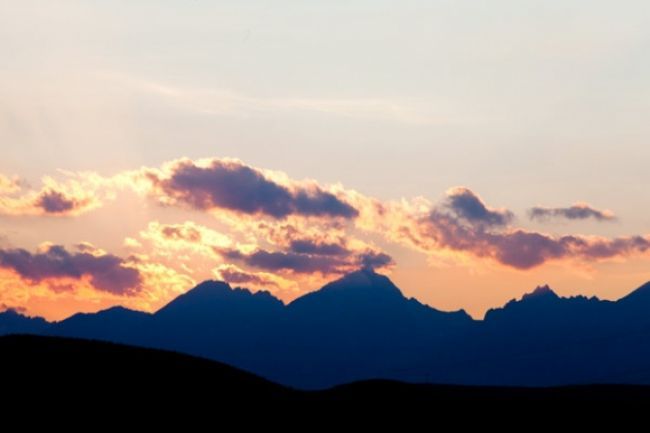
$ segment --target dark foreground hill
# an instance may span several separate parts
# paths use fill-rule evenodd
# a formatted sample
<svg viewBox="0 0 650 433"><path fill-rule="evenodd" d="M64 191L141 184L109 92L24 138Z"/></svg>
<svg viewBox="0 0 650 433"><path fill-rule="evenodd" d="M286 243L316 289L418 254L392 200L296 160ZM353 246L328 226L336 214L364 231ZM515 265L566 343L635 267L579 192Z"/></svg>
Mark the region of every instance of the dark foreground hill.
<svg viewBox="0 0 650 433"><path fill-rule="evenodd" d="M293 393L289 389L233 367L217 362L167 351L148 349L100 341L26 335L0 336L0 363L3 379L3 391L17 397L22 395L29 398L30 403L37 403L47 395L57 394L64 391L66 395L62 398L74 406L85 401L96 405L127 406L132 403L141 404L154 401L179 403L196 401L204 397L216 402L226 401L233 405L261 403L270 400L285 400ZM45 399L49 405L56 403L50 396Z"/></svg>
<svg viewBox="0 0 650 433"><path fill-rule="evenodd" d="M0 337L0 356L3 372L3 400L10 405L3 407L23 406L37 414L43 408L66 409L59 416L67 416L88 409L101 412L103 417L120 417L127 413L158 420L192 414L193 419L209 418L218 423L236 416L243 423L252 421L275 425L281 424L298 414L317 416L314 420L331 421L340 417L404 417L405 422L420 410L439 419L458 414L485 414L509 418L525 414L568 414L576 418L603 407L607 412L645 408L650 402L650 387L632 386L590 386L546 388L467 387L426 385L377 380L353 383L321 391L301 391L290 389L221 363L170 352L88 340L17 335ZM260 416L269 413L276 414L270 418ZM583 420L586 424L594 417Z"/></svg>

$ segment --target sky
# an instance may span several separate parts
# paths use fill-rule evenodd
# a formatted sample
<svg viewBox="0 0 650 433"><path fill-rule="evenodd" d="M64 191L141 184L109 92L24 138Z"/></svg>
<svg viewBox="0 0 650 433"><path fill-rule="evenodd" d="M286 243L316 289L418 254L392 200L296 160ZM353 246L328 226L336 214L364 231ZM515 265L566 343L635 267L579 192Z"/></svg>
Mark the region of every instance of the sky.
<svg viewBox="0 0 650 433"><path fill-rule="evenodd" d="M53 319L118 304L151 312L206 278L220 279L254 290L267 290L287 302L363 265L388 274L406 295L443 310L464 309L475 316L546 283L558 293L616 299L650 279L650 169L650 123L650 6L644 1L555 0L433 1L334 0L327 2L271 1L26 1L0 3L0 146L0 309L12 308Z"/></svg>

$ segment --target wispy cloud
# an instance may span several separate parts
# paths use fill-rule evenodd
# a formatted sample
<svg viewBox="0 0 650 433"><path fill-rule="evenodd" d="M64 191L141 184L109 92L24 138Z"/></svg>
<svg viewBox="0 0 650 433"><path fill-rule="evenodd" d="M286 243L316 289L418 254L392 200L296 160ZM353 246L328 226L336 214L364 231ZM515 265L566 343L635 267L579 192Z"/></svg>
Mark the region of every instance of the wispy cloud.
<svg viewBox="0 0 650 433"><path fill-rule="evenodd" d="M572 220L578 220L593 219L597 221L616 221L616 217L614 213L608 210L599 210L586 203L579 202L567 207L546 207L538 206L534 207L529 210L529 218L532 220L537 220L544 221L554 218L558 218Z"/></svg>
<svg viewBox="0 0 650 433"><path fill-rule="evenodd" d="M378 97L359 97L267 96L262 97L250 95L230 89L204 88L195 88L181 86L128 76L123 74L106 72L98 75L102 77L142 92L162 98L179 108L207 115L228 116L246 116L283 112L308 112L360 119L371 119L411 124L448 124L448 119L443 116L433 114L426 103L414 100L395 100Z"/></svg>

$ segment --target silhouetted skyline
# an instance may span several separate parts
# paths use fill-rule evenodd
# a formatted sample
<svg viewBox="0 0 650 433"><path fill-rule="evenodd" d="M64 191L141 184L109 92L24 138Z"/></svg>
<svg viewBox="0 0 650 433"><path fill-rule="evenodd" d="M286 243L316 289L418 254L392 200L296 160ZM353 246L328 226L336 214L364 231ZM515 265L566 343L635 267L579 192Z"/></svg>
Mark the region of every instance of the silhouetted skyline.
<svg viewBox="0 0 650 433"><path fill-rule="evenodd" d="M650 324L650 282L616 301L603 301L593 297L560 297L547 286L542 286L500 308L489 310L484 321L474 320L463 311L444 312L407 297L386 277L367 268L349 274L285 305L268 292L253 292L216 281L205 281L152 314L116 307L93 314L78 314L59 322L49 323L40 318L30 318L12 310L0 314L0 334L25 333L97 339L147 347L168 349L221 361L283 384L301 388L321 388L366 379L386 379L443 384L518 386L550 386L603 383L650 384L650 342L644 333Z"/></svg>

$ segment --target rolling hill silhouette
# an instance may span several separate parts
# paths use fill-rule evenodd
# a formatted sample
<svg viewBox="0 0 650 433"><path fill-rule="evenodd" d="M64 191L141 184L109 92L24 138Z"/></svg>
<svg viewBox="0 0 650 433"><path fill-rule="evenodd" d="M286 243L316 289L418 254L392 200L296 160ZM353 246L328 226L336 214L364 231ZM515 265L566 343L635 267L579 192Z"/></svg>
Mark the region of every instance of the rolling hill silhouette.
<svg viewBox="0 0 650 433"><path fill-rule="evenodd" d="M433 415L437 423L446 420L457 422L469 413L482 416L464 422L481 421L498 417L501 424L525 418L537 419L541 407L561 415L563 420L579 420L582 426L602 421L600 417L588 416L596 409L612 415L625 412L626 417L633 413L645 414L646 402L650 400L650 387L628 386L585 386L550 388L479 387L417 384L380 380L357 382L319 391L302 391L275 384L255 375L221 363L178 353L98 341L26 335L0 336L0 356L4 370L12 373L3 376L3 407L5 415L14 410L44 416L47 421L59 419L71 424L82 413L97 422L116 422L121 425L133 425L134 421L146 422L148 426L178 421L186 425L194 423L205 426L206 422L221 426L225 421L235 421L237 425L286 426L309 419L320 423L360 421L367 425L395 419L401 425L420 424L415 411Z"/></svg>
<svg viewBox="0 0 650 433"><path fill-rule="evenodd" d="M488 313L483 321L474 320L463 311L443 312L405 297L389 279L367 268L350 274L286 305L267 292L253 292L216 281L203 282L152 314L116 307L93 314L78 314L59 322L49 323L39 318L28 318L14 311L0 312L0 334L24 333L97 339L146 347L172 350L220 361L254 373L278 383L306 389L325 388L354 381L380 379L447 384L510 386L549 386L598 383L621 384L650 384L650 283L615 302L583 297L561 297L545 286Z"/></svg>

